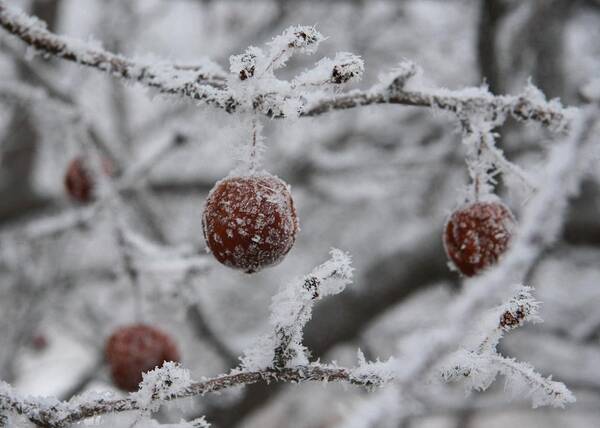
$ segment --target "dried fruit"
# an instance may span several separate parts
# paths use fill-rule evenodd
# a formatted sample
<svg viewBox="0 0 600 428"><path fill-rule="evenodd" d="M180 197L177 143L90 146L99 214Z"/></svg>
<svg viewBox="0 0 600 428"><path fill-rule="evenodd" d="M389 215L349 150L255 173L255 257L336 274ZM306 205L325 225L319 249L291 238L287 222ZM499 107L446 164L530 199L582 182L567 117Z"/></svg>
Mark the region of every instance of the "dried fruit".
<svg viewBox="0 0 600 428"><path fill-rule="evenodd" d="M135 391L142 380L142 373L146 372L160 366L166 361L180 362L180 356L176 345L170 336L154 327L143 324L136 324L120 328L114 332L107 342L106 349L106 358L109 365L113 382L120 388L126 391Z"/></svg>
<svg viewBox="0 0 600 428"><path fill-rule="evenodd" d="M445 226L443 239L447 255L458 270L466 276L470 277L475 275L484 269L496 263L501 255L507 250L515 223L514 217L508 208L504 204L497 202L476 202L467 205L452 213Z"/></svg>
<svg viewBox="0 0 600 428"><path fill-rule="evenodd" d="M293 246L299 228L297 216L289 189L285 182L275 176L265 173L257 175L229 177L218 182L209 194L203 216L203 231L207 246L218 261L227 266L252 273L280 262Z"/></svg>

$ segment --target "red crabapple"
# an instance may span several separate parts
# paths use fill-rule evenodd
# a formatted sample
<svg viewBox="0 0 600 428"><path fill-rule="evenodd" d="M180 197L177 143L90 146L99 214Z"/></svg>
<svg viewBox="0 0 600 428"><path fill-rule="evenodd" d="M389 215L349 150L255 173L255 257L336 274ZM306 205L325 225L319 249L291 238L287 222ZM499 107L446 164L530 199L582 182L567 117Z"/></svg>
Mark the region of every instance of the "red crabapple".
<svg viewBox="0 0 600 428"><path fill-rule="evenodd" d="M266 173L259 175L229 177L217 182L209 194L202 219L204 236L208 247L216 259L224 265L250 273L256 272L264 268L279 263L293 246L299 227L297 216L288 186L278 177Z"/></svg>
<svg viewBox="0 0 600 428"><path fill-rule="evenodd" d="M95 184L90 170L84 159L81 157L75 157L68 165L64 180L65 187L67 192L73 200L82 203L88 203L94 199ZM104 173L108 176L112 175L113 170L111 162L107 159L102 159L102 168Z"/></svg>
<svg viewBox="0 0 600 428"><path fill-rule="evenodd" d="M48 340L46 336L42 333L36 333L31 339L31 345L34 350L40 352L44 350L48 347Z"/></svg>
<svg viewBox="0 0 600 428"><path fill-rule="evenodd" d="M179 362L180 356L176 345L170 336L154 327L142 323L118 328L107 341L105 353L113 381L120 389L131 392L137 390L139 384L142 380L142 373L146 372L160 366L165 362Z"/></svg>
<svg viewBox="0 0 600 428"><path fill-rule="evenodd" d="M507 250L515 223L514 218L508 207L499 202L476 202L467 205L453 212L446 223L443 238L446 253L454 265L463 275L471 277L488 267L494 265L502 254Z"/></svg>

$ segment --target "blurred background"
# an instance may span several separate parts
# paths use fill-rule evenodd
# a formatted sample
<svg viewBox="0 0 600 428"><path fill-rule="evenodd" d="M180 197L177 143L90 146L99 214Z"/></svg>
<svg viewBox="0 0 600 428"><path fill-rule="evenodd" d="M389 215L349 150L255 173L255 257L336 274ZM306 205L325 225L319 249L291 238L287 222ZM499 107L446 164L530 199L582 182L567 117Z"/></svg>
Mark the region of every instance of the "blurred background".
<svg viewBox="0 0 600 428"><path fill-rule="evenodd" d="M64 399L88 390L114 390L104 360L105 339L119 326L133 322L139 309L145 321L170 333L180 346L183 362L195 379L228 371L252 340L267 330L271 297L281 285L325 260L331 246L353 254L356 282L343 294L319 303L305 333L305 342L315 357L354 366L358 347L370 359L398 356L403 336L436 323L436 316L461 287L460 277L448 268L440 235L445 218L463 200L468 178L460 135L453 120L432 110L395 105L372 106L296 120L263 120L266 140L265 168L290 183L302 229L291 252L280 265L250 276L225 268L205 253L200 216L208 190L235 165L236 148L250 136L247 120L186 101L160 97L87 68L36 55L2 30L0 39L0 378L26 393L57 396ZM190 65L206 57L229 69L229 55L241 53L250 45L260 46L292 24L313 25L328 38L315 55L294 57L278 76L289 79L324 57L343 50L362 56L367 67L361 87L367 87L405 58L417 62L429 84L454 89L486 83L494 94L518 94L530 80L550 98L559 97L564 104L579 106L591 81L600 77L600 2L596 0L422 0L252 1L220 0L11 0L13 4L44 20L53 32L102 43L105 48L139 59L159 58ZM596 167L587 173L582 193L572 201L562 239L535 267L529 281L542 305L543 324L529 325L512 333L502 342L501 352L531 363L543 374L564 382L579 400L566 410L536 409L504 392L502 378L486 392L467 396L459 384L431 392L427 405L416 397L401 397L393 387L372 392L333 384L257 385L200 398L183 413L204 416L217 427L443 427L600 427L600 177ZM63 185L67 165L90 141L123 170L175 135L185 135L189 143L165 155L140 184L127 192L118 214L140 242L135 261L140 271L139 290L133 290L122 265L122 250L114 236L114 209L86 219L90 209L69 200ZM497 143L509 158L527 171L543 172L545 156L554 136L539 126L507 122ZM531 193L512 177L500 177L498 192L518 218ZM164 421L178 420L182 412L165 409L157 417Z"/></svg>

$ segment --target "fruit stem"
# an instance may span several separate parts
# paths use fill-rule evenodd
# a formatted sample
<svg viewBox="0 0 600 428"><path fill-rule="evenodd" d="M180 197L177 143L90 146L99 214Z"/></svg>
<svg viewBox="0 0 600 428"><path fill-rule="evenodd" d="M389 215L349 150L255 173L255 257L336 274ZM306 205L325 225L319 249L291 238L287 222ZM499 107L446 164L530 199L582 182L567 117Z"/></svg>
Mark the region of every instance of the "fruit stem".
<svg viewBox="0 0 600 428"><path fill-rule="evenodd" d="M255 162L256 164L256 132L257 134L255 120L253 120L252 144L252 146L250 156L250 168L251 172L254 172L256 167Z"/></svg>
<svg viewBox="0 0 600 428"><path fill-rule="evenodd" d="M258 120L255 116L252 120L252 130L251 147L249 157L249 170L251 174L255 173L257 168L258 146L257 148L258 140Z"/></svg>
<svg viewBox="0 0 600 428"><path fill-rule="evenodd" d="M471 159L471 167L474 171L474 197L475 203L479 201L481 186L482 166L480 161L485 137L482 133L478 141L474 162Z"/></svg>

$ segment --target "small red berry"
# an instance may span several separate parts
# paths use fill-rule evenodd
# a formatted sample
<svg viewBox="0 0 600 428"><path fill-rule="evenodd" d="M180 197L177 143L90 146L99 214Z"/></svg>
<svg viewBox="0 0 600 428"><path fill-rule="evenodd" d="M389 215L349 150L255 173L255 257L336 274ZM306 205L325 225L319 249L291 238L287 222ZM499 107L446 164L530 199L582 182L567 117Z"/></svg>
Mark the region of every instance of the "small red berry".
<svg viewBox="0 0 600 428"><path fill-rule="evenodd" d="M151 326L143 324L137 324L120 328L114 332L107 342L105 353L110 368L113 381L117 386L123 390L131 392L137 390L139 384L142 380L142 373L146 372L160 366L165 362L179 362L180 356L176 345L169 335Z"/></svg>
<svg viewBox="0 0 600 428"><path fill-rule="evenodd" d="M31 345L34 350L40 352L44 350L48 347L48 341L45 335L41 333L37 333L39 334L34 335L31 340Z"/></svg>
<svg viewBox="0 0 600 428"><path fill-rule="evenodd" d="M206 244L217 260L224 265L251 273L280 262L293 246L299 227L297 216L289 189L285 182L273 175L265 174L264 175L231 177L219 181L209 194L203 216L203 230Z"/></svg>
<svg viewBox="0 0 600 428"><path fill-rule="evenodd" d="M508 207L498 202L476 202L467 205L452 213L445 226L443 239L446 252L451 261L460 272L466 276L471 277L488 267L494 265L502 254L507 250L515 223L514 218Z"/></svg>
<svg viewBox="0 0 600 428"><path fill-rule="evenodd" d="M91 173L83 158L79 157L75 157L68 165L64 180L65 188L72 199L81 203L88 203L94 199L94 192L95 184ZM111 176L113 168L110 161L106 159L102 159L102 169L107 176Z"/></svg>

